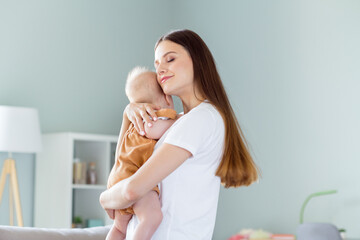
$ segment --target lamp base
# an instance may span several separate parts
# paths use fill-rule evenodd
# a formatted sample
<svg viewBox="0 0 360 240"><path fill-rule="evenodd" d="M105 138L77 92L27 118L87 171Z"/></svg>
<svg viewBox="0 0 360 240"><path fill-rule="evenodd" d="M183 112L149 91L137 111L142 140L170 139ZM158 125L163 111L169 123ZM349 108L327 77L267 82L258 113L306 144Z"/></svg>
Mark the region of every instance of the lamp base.
<svg viewBox="0 0 360 240"><path fill-rule="evenodd" d="M336 240L342 240L340 233L336 226L330 223L304 223L300 225L299 225L297 229L297 240L323 240L327 239Z"/></svg>
<svg viewBox="0 0 360 240"><path fill-rule="evenodd" d="M15 160L10 158L5 160L3 166L0 181L0 205L2 198L7 175L9 175L9 184L10 214L10 224L13 225L13 207L12 196L14 199L15 207L18 226L23 226L23 220L21 207L19 190L18 185L15 161Z"/></svg>

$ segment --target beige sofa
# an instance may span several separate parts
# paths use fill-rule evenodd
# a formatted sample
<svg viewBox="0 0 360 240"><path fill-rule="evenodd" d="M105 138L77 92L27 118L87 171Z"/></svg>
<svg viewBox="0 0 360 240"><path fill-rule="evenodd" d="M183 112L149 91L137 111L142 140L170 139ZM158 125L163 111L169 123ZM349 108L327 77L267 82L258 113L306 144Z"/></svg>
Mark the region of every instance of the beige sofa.
<svg viewBox="0 0 360 240"><path fill-rule="evenodd" d="M50 229L44 228L22 227L0 226L0 239L3 240L104 240L110 228L110 226L79 229Z"/></svg>

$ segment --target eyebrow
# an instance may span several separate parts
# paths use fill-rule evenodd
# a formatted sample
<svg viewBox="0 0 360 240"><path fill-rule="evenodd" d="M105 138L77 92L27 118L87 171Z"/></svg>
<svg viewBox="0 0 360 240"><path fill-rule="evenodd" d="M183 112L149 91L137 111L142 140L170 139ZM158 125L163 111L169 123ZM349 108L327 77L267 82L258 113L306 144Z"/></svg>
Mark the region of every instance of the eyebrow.
<svg viewBox="0 0 360 240"><path fill-rule="evenodd" d="M177 53L174 51L170 51L166 53L161 57L163 58L167 56L168 54L173 53ZM156 61L158 60L154 61L154 65L157 65L155 64L159 61Z"/></svg>

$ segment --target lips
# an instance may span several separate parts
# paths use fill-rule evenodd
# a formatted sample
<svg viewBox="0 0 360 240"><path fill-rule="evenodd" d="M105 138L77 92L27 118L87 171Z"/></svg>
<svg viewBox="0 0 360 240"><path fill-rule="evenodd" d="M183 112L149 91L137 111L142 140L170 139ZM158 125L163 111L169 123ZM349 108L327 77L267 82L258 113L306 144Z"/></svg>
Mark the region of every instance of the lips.
<svg viewBox="0 0 360 240"><path fill-rule="evenodd" d="M161 78L161 83L160 81L161 84L168 80L168 79L172 77L173 76L165 76Z"/></svg>

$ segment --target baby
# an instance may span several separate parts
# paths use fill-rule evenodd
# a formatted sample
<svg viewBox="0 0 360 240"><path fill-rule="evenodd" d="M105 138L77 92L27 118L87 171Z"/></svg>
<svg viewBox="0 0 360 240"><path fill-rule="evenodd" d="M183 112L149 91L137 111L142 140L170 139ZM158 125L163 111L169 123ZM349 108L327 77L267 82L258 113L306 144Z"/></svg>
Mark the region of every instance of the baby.
<svg viewBox="0 0 360 240"><path fill-rule="evenodd" d="M135 129L133 124L130 125L121 141L117 156L118 156L112 169L108 181L108 188L110 188L118 182L134 174L148 159L152 155L156 142L171 125L175 122L176 114L171 96L165 95L158 83L156 73L150 71L145 68L135 67L129 74L127 80L125 90L128 98L130 102L145 102L154 104L160 106L162 110L156 111L159 121L154 122L152 128L144 127L146 132L145 136L141 136ZM129 208L115 211L114 223L106 238L108 240L125 239L127 226L133 214L137 215L140 223L134 233L134 240L138 240L150 239L162 221L162 215L159 197L159 189L154 185L154 189Z"/></svg>

